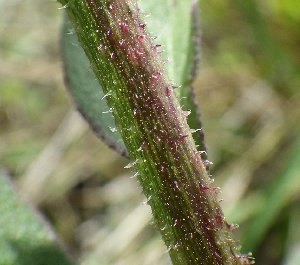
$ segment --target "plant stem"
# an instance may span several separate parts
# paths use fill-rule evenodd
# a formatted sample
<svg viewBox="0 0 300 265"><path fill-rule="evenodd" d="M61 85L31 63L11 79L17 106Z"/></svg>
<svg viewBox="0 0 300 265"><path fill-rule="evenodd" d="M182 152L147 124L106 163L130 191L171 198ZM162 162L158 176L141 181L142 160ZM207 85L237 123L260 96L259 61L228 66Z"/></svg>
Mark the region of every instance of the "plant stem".
<svg viewBox="0 0 300 265"><path fill-rule="evenodd" d="M206 172L205 163L201 159L200 154L197 150L189 127L186 120L187 115L181 108L170 83L163 70L163 65L150 35L146 32L139 9L133 2L125 0L59 0L65 8L72 22L93 69L105 93L109 93L107 100L115 118L117 127L121 134L133 162L128 167L134 167L138 173L138 179L147 198L147 202L151 207L155 222L169 251L173 264L177 265L246 264L250 264L246 256L238 254L238 249L231 235L232 226L226 222L217 198L218 189L212 185L212 181Z"/></svg>

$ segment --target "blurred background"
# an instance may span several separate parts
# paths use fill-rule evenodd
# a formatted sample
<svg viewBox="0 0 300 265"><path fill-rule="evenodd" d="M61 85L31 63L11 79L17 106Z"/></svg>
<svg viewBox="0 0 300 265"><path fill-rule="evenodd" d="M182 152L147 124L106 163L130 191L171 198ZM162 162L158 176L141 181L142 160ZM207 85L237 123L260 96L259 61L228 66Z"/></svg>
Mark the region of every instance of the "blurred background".
<svg viewBox="0 0 300 265"><path fill-rule="evenodd" d="M272 265L300 265L300 100L300 1L282 0L211 0L201 1L202 41L202 65L195 84L197 100L200 104L209 158L213 162L212 173L217 183L222 189L222 204L227 220L240 225L235 235L243 245L243 252L253 251L257 264ZM0 165L8 169L22 190L41 210L51 222L69 250L82 264L119 265L170 265L166 249L152 223L150 212L137 182L124 167L128 162L103 144L91 131L72 105L64 87L60 55L59 38L62 13L56 1L22 0L0 1Z"/></svg>

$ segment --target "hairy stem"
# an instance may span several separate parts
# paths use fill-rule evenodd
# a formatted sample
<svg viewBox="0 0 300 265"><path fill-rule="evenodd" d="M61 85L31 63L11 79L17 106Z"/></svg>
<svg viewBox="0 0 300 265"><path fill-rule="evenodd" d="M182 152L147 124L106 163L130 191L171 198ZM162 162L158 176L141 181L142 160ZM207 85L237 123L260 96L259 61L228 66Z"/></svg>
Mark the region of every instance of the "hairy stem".
<svg viewBox="0 0 300 265"><path fill-rule="evenodd" d="M147 198L147 202L151 206L155 222L169 251L173 264L183 265L204 264L208 265L217 264L250 264L246 256L238 254L238 249L231 235L232 226L226 222L217 198L218 189L212 185L212 181L207 174L205 164L196 148L191 132L186 120L188 114L182 110L171 85L163 70L163 66L152 39L145 29L145 25L142 21L140 11L134 2L125 0L59 0L64 6L72 22L93 69L105 93L109 93L106 98L115 118L117 127L121 134L133 162L127 167L134 167L137 171L137 177Z"/></svg>

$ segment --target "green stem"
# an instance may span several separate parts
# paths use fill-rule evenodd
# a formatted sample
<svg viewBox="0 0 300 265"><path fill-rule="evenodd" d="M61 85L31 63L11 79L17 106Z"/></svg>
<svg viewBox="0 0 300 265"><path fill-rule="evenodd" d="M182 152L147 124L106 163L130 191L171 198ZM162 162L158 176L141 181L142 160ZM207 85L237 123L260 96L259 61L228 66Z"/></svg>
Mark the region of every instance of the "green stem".
<svg viewBox="0 0 300 265"><path fill-rule="evenodd" d="M58 0L64 5L78 35L80 41L91 63L92 68L96 75L105 93L109 93L107 100L115 118L117 127L121 134L133 162L128 167L134 167L138 173L138 179L147 198L148 203L151 207L156 224L169 251L173 264L183 265L204 264L208 265L217 264L250 264L247 257L237 253L238 249L231 235L231 226L225 220L217 198L217 188L212 186L212 181L207 174L205 166L196 147L186 120L187 113L183 112L169 82L164 73L162 63L150 36L145 30L145 26L140 18L140 12L136 5L126 0Z"/></svg>

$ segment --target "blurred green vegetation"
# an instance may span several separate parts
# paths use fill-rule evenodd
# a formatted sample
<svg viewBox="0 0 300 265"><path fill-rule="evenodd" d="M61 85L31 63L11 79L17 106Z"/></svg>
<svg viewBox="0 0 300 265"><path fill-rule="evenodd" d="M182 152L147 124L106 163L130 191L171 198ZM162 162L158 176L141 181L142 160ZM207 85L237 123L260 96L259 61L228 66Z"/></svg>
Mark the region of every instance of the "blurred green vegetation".
<svg viewBox="0 0 300 265"><path fill-rule="evenodd" d="M1 253L0 260L0 264L7 265L24 264L49 265L54 264L69 265L71 264L68 257L64 255L63 251L55 241L55 237L52 230L48 227L46 222L38 215L32 207L21 200L21 198L14 188L11 181L9 181L8 177L0 168L0 217L0 249Z"/></svg>
<svg viewBox="0 0 300 265"><path fill-rule="evenodd" d="M201 1L202 63L199 75L195 83L197 98L201 108L209 158L214 164L211 172L222 189L223 207L228 221L241 224L236 234L243 244L243 251L253 251L258 264L299 265L300 233L298 228L300 217L300 129L299 124L300 48L300 3L292 0L245 1L241 0ZM36 0L0 2L0 165L6 167L16 179L22 189L53 223L59 235L66 243L69 250L85 264L149 265L169 264L166 250L153 226L147 206L140 204L144 199L136 181L127 170L122 169L126 162L97 139L74 110L64 89L58 41L63 10L58 10L59 5L53 1L43 2Z"/></svg>

